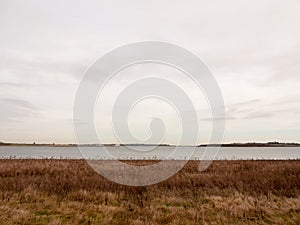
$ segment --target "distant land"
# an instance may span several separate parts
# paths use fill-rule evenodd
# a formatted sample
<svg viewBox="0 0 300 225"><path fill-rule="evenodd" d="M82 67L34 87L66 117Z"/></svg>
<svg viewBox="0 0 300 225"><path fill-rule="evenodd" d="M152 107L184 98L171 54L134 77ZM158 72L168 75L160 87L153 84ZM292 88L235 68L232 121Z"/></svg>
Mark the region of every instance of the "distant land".
<svg viewBox="0 0 300 225"><path fill-rule="evenodd" d="M292 143L276 142L276 141L274 142L258 143L254 142L244 143L235 143L225 144L221 144L221 147L296 147L300 146L300 143ZM216 145L211 145L204 144L206 145L199 145L199 147L213 146L217 146Z"/></svg>
<svg viewBox="0 0 300 225"><path fill-rule="evenodd" d="M38 146L59 147L68 147L87 146L91 147L104 146L112 146L110 147L117 146L156 146L156 144L115 144L114 143L108 144L86 144L82 145L74 144L61 144L51 143L53 144L45 143L34 143L36 142L30 143L16 143L0 142L0 146ZM289 143L273 141L274 142L269 142L261 143L257 142L239 143L219 144L202 144L195 147L198 147L216 146L227 147L296 147L300 146L300 143ZM157 146L173 146L175 145L164 144L160 144ZM182 145L185 146L189 146L187 145Z"/></svg>

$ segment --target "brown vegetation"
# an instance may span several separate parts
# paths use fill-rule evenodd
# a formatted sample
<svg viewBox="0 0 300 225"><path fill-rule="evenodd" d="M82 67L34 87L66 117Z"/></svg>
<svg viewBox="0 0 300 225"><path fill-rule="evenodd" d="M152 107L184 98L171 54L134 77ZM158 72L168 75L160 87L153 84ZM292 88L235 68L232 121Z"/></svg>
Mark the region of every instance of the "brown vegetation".
<svg viewBox="0 0 300 225"><path fill-rule="evenodd" d="M216 161L205 171L201 172L197 170L198 162L194 161L189 162L183 170L164 182L155 185L144 187L131 187L119 185L109 181L99 175L90 168L85 161L81 160L0 160L0 221L5 221L5 224L300 224L300 160L282 161ZM129 162L143 164L144 162Z"/></svg>

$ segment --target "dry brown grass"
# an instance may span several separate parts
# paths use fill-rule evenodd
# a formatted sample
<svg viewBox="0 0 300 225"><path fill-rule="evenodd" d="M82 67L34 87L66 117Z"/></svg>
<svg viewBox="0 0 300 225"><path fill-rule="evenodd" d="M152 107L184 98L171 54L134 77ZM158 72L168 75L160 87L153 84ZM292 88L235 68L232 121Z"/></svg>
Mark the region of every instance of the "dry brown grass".
<svg viewBox="0 0 300 225"><path fill-rule="evenodd" d="M182 171L164 182L155 185L144 187L130 187L118 185L107 180L96 173L82 160L0 160L0 221L6 221L2 224L300 224L300 160L282 161L215 161L206 171L202 172L197 171L198 162L194 161L189 162ZM145 164L141 161L132 163Z"/></svg>

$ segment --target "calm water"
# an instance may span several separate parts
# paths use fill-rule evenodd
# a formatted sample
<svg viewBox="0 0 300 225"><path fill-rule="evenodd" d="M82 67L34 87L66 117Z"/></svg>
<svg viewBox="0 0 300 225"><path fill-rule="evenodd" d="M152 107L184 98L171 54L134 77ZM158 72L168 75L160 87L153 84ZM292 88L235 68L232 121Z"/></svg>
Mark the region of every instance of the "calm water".
<svg viewBox="0 0 300 225"><path fill-rule="evenodd" d="M119 147L106 147L108 152L102 147L86 147L80 151L77 147L62 147L18 146L0 146L0 158L50 158L61 159L59 158L76 159L88 158L91 159L113 159L111 158L123 159L186 159L186 153L194 150L190 147L179 147L178 154L172 155L174 148L172 147L160 147L150 150L148 146L140 147L139 151L129 149L123 146ZM218 159L293 159L300 159L300 147L222 147L215 158ZM201 159L201 158L206 148L196 148L191 159Z"/></svg>

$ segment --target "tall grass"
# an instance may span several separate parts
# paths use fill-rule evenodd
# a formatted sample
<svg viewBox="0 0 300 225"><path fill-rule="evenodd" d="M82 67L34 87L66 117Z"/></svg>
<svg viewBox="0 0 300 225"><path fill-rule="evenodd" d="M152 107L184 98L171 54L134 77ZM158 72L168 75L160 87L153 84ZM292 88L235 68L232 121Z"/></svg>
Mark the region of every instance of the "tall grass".
<svg viewBox="0 0 300 225"><path fill-rule="evenodd" d="M275 224L300 224L300 160L280 161L216 161L205 171L201 172L197 171L198 161L191 161L178 173L164 182L150 186L142 187L131 187L119 185L107 180L96 173L82 160L0 160L0 219L8 224L123 224ZM146 163L155 163L155 161L129 161L126 163L142 165Z"/></svg>

